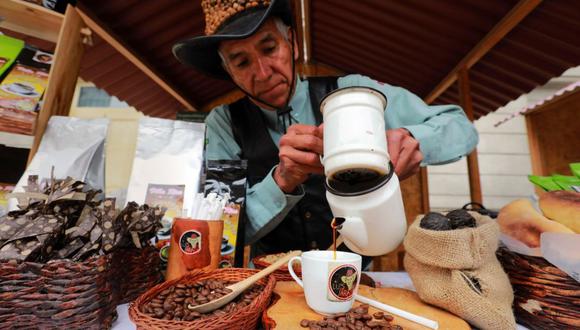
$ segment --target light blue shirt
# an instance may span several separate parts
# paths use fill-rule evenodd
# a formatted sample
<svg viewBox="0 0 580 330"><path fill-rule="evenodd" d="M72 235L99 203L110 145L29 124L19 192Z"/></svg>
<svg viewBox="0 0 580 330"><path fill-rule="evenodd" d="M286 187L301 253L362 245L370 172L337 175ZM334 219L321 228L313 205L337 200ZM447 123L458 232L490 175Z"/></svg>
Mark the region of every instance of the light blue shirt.
<svg viewBox="0 0 580 330"><path fill-rule="evenodd" d="M349 75L338 79L338 87L363 86L374 88L382 92L388 99L385 115L386 129L405 128L418 140L420 149L424 157L422 166L453 162L472 151L478 143L478 134L459 106L451 105L428 106L417 96L402 88L382 83L361 75ZM247 189L246 210L249 220L246 226L246 242L251 245L276 227L303 196L284 193L275 182L272 175L273 168L264 180ZM207 135L206 160L232 159L240 159L241 150L234 137L231 126L231 117L226 105L221 105L212 110L206 119ZM309 97L308 81L298 79L295 93L290 102L293 123L312 125L316 124ZM277 146L283 133L283 127L279 122L276 112L263 109L269 132Z"/></svg>

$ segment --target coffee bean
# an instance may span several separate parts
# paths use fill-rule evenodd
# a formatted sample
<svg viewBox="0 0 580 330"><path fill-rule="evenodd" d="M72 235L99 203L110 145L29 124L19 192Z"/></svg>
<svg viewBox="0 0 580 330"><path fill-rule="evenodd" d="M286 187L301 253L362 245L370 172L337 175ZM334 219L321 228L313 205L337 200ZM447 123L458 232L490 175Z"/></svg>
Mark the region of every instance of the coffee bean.
<svg viewBox="0 0 580 330"><path fill-rule="evenodd" d="M159 319L191 321L213 317L222 317L230 313L234 313L239 309L251 304L256 297L262 292L263 287L255 285L244 292L233 301L227 304L221 308L210 313L202 314L198 312L190 310L188 306L192 307L212 301L219 298L232 291L232 290L225 287L230 284L220 280L209 279L200 281L193 283L179 283L174 286L165 289L150 301L142 306L142 312Z"/></svg>

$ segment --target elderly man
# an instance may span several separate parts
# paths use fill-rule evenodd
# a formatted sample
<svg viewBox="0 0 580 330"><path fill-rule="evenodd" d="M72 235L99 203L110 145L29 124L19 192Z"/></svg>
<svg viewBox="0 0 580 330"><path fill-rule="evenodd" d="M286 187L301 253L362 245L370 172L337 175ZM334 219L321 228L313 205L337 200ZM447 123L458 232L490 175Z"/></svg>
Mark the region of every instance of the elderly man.
<svg viewBox="0 0 580 330"><path fill-rule="evenodd" d="M207 119L207 159L248 159L247 217L246 236L247 243L254 243L255 253L273 253L297 249L326 249L331 243L330 223L332 216L325 195L323 171L319 156L323 153L322 119L318 107L320 99L327 93L337 88L353 86L368 86L380 91L389 99L385 117L388 150L398 176L403 179L417 172L420 165L439 164L457 160L471 151L478 142L477 133L458 106L427 106L420 98L401 88L382 83L361 75L352 75L336 78L302 80L296 75L295 62L299 55L288 0L232 1L202 0L206 22L206 35L182 41L174 46L174 54L181 61L212 77L230 80L246 94L245 98L232 104L219 106L211 111Z"/></svg>

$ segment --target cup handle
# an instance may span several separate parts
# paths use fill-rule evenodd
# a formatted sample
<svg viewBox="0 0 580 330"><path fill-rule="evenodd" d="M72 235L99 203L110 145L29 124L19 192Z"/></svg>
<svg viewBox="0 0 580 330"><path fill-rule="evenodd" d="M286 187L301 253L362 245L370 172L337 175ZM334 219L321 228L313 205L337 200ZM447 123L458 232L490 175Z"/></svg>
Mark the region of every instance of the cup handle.
<svg viewBox="0 0 580 330"><path fill-rule="evenodd" d="M292 265L295 260L299 260L301 264L301 257L299 256L295 256L288 261L288 270L293 279L302 287L303 287L303 283L301 279L296 275L293 269Z"/></svg>

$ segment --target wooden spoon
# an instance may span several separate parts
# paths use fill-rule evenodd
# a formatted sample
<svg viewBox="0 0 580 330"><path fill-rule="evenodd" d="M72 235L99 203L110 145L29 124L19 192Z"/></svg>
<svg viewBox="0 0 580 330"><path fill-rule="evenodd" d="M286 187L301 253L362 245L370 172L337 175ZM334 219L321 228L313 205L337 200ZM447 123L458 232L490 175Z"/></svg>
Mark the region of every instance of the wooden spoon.
<svg viewBox="0 0 580 330"><path fill-rule="evenodd" d="M194 306L190 304L186 307L192 311L196 311L202 313L207 313L217 309L227 304L237 297L237 296L250 287L256 282L275 271L277 269L288 262L292 257L299 256L303 251L297 250L289 253L266 268L255 274L241 281L225 287L233 291L219 298L204 304Z"/></svg>

